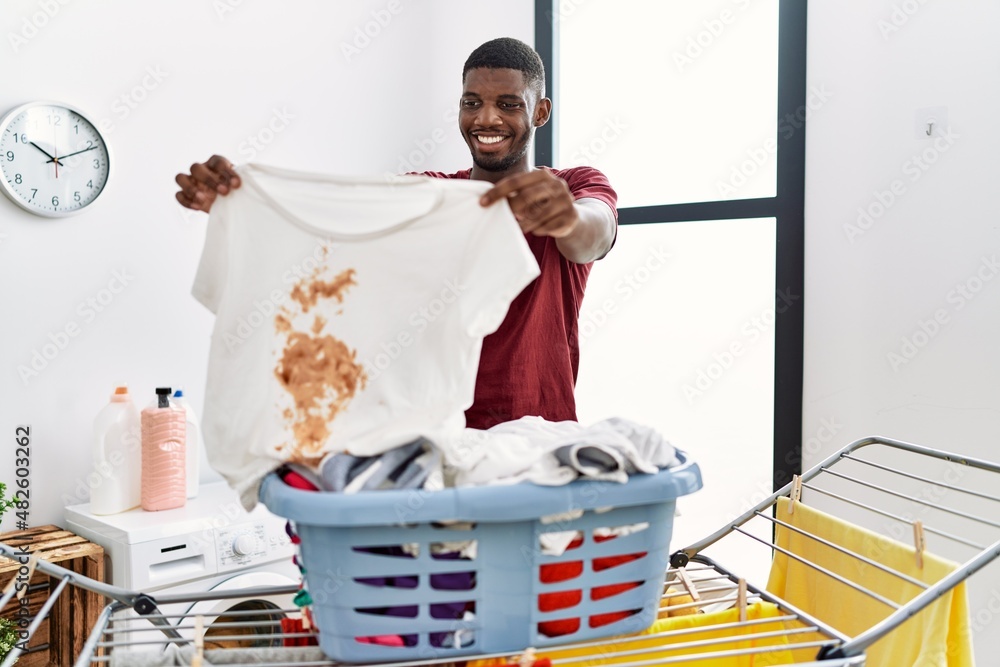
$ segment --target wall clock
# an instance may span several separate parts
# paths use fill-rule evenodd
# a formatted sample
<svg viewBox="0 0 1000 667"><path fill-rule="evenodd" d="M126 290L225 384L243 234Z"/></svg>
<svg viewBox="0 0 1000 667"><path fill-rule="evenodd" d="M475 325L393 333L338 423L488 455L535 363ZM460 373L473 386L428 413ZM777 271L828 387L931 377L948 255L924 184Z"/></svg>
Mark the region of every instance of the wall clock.
<svg viewBox="0 0 1000 667"><path fill-rule="evenodd" d="M47 217L60 217L77 213L98 199L109 179L111 162L108 146L96 126L79 110L66 104L51 102L32 102L12 109L0 119L0 188L16 205L34 214Z"/></svg>

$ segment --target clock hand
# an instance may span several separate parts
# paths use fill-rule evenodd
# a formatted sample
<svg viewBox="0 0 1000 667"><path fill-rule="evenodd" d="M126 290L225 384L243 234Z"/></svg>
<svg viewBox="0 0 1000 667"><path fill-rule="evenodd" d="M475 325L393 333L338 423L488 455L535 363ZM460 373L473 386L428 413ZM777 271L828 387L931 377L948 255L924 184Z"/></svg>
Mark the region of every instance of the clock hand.
<svg viewBox="0 0 1000 667"><path fill-rule="evenodd" d="M46 162L51 162L55 160L55 158L46 151L39 146L34 142L32 141L33 142L28 142L32 145L37 149L51 159Z"/></svg>
<svg viewBox="0 0 1000 667"><path fill-rule="evenodd" d="M58 159L54 157L50 156L51 159L46 163L56 161L85 152L91 150L95 149L99 146L95 145L88 148L66 155L59 157Z"/></svg>

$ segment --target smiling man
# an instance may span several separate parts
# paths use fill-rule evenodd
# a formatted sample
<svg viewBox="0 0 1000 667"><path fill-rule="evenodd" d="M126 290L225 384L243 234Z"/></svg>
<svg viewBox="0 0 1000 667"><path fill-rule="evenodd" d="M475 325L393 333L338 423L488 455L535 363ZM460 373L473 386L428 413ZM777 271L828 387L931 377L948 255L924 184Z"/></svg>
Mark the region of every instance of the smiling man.
<svg viewBox="0 0 1000 667"><path fill-rule="evenodd" d="M428 177L482 180L496 184L482 196L481 204L488 206L506 199L539 265L540 274L511 304L506 317L498 330L484 339L476 383L474 403L465 414L468 427L481 429L532 414L553 421L576 420L574 391L579 362L578 318L592 262L604 256L613 245L617 230L616 195L604 174L589 166L558 170L532 167L527 158L535 130L549 120L553 102L544 96L545 82L542 61L533 48L513 38L498 38L479 46L464 64L459 126L471 153L473 167L454 173L424 172ZM192 165L190 174L178 174L178 202L189 208L207 212L218 194L224 195L241 184L229 160L215 155L206 162Z"/></svg>

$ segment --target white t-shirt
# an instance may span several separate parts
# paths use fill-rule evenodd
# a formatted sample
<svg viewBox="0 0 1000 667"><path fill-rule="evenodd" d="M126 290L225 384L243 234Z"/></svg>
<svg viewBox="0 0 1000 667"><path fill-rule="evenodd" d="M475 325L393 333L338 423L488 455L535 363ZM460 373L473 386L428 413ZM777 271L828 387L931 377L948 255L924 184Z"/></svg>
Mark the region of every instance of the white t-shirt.
<svg viewBox="0 0 1000 667"><path fill-rule="evenodd" d="M305 173L251 164L238 168L244 186L213 202L203 253L191 293L217 316L212 336L203 420L204 441L210 463L237 490L248 509L256 503L260 479L285 460L316 465L326 453L341 451L363 456L377 454L422 436L434 442L464 428L464 411L472 404L482 338L500 327L511 301L540 273L536 262L506 202L483 208L477 200L490 186L488 182L435 179L427 177L347 178Z"/></svg>

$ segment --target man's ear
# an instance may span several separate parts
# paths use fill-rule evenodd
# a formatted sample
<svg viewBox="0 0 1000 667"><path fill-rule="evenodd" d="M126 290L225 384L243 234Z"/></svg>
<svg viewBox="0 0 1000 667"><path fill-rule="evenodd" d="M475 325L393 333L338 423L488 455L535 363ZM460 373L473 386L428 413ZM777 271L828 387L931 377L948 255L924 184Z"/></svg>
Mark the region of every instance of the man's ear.
<svg viewBox="0 0 1000 667"><path fill-rule="evenodd" d="M552 103L551 99L547 98L542 98L536 106L534 117L534 127L541 127L547 123L551 115Z"/></svg>

